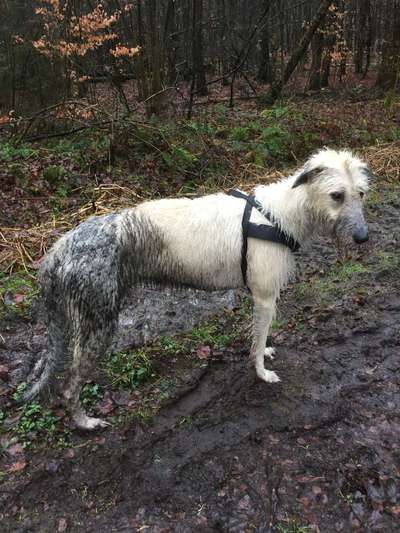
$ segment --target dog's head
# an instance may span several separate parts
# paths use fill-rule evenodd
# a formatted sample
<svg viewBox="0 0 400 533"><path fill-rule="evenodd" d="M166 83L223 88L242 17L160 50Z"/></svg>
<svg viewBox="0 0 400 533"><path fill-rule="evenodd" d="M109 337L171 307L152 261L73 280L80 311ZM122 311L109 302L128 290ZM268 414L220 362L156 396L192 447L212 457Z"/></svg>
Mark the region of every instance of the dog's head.
<svg viewBox="0 0 400 533"><path fill-rule="evenodd" d="M372 175L366 163L348 151L337 151L329 149L324 149L313 155L306 163L300 172L294 176L293 188L302 187L307 199L307 206L311 210L313 217L321 232L333 235L343 245L348 246L352 243L360 244L369 240L368 227L365 221L363 211L363 204L368 188L368 182Z"/></svg>

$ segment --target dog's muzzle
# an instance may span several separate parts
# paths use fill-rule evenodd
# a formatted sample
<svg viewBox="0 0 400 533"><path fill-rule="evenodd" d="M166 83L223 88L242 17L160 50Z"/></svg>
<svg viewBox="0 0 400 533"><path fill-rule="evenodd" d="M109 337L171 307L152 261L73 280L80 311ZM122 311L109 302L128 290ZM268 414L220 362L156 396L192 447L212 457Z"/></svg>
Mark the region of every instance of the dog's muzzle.
<svg viewBox="0 0 400 533"><path fill-rule="evenodd" d="M368 227L366 226L361 228L360 228L355 231L352 236L355 243L357 244L361 244L368 241L369 239L369 234Z"/></svg>

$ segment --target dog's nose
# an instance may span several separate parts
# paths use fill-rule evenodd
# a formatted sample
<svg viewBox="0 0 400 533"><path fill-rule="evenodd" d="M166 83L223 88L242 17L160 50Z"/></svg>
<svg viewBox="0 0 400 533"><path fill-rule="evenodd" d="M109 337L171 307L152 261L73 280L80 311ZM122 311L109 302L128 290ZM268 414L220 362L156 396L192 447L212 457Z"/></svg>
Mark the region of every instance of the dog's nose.
<svg viewBox="0 0 400 533"><path fill-rule="evenodd" d="M368 227L367 229L366 227L364 228L358 229L353 235L353 240L356 242L354 243L360 244L365 242L368 241L369 237Z"/></svg>

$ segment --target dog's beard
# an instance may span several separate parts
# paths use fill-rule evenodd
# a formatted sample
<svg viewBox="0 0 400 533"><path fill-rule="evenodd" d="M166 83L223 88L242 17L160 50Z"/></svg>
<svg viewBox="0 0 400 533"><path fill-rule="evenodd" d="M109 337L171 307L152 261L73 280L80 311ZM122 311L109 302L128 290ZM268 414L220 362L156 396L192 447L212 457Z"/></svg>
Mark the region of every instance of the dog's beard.
<svg viewBox="0 0 400 533"><path fill-rule="evenodd" d="M339 232L334 228L332 235L333 242L339 261L343 262L347 262L351 260L357 260L364 256L371 248L370 241L360 244L355 243L352 234Z"/></svg>

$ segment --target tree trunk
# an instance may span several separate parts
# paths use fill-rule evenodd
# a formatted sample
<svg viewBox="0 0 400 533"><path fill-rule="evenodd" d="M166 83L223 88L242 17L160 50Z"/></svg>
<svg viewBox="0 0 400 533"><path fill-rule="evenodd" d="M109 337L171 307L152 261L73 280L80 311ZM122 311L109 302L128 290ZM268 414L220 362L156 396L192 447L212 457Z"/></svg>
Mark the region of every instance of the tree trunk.
<svg viewBox="0 0 400 533"><path fill-rule="evenodd" d="M229 85L229 78L224 75L228 72L230 68L228 52L227 47L228 38L227 34L227 30L229 23L228 18L228 14L226 10L226 4L225 0L219 0L217 3L217 14L220 21L219 40L220 69L219 75L223 75L222 79L222 85L225 86Z"/></svg>
<svg viewBox="0 0 400 533"><path fill-rule="evenodd" d="M260 82L269 83L273 81L274 75L274 71L273 66L271 61L270 40L269 29L267 23L264 29L260 47L260 57L257 78Z"/></svg>
<svg viewBox="0 0 400 533"><path fill-rule="evenodd" d="M148 72L150 80L149 85L149 96L147 97L146 110L148 116L154 115L160 115L163 108L164 96L162 92L163 86L163 58L160 35L159 14L159 0L146 0L145 4L146 8L146 19L148 31L147 34L148 64Z"/></svg>
<svg viewBox="0 0 400 533"><path fill-rule="evenodd" d="M169 0L167 8L163 41L166 49L167 61L167 71L168 81L171 85L176 83L178 75L176 67L177 59L177 52L178 38L176 34L176 23L175 0Z"/></svg>
<svg viewBox="0 0 400 533"><path fill-rule="evenodd" d="M325 50L325 51L321 67L321 88L324 88L329 86L329 80L331 68L331 61L332 63L331 54L331 48L329 48Z"/></svg>
<svg viewBox="0 0 400 533"><path fill-rule="evenodd" d="M393 0L391 4L392 9L390 15L392 20L387 23L391 25L387 30L386 38L382 47L382 57L377 79L377 85L385 90L396 89L399 87L400 63L400 0Z"/></svg>
<svg viewBox="0 0 400 533"><path fill-rule="evenodd" d="M355 45L354 58L354 72L357 74L361 74L363 69L365 44L366 40L365 35L365 28L367 21L367 16L369 8L369 0L358 0L357 4L356 21Z"/></svg>
<svg viewBox="0 0 400 533"><path fill-rule="evenodd" d="M290 58L284 70L282 78L273 84L263 99L268 105L273 105L276 100L280 97L283 88L290 78L299 62L306 52L312 38L324 19L333 0L323 0L314 18L303 35L302 39Z"/></svg>
<svg viewBox="0 0 400 533"><path fill-rule="evenodd" d="M192 52L193 74L195 78L195 91L200 95L206 95L208 92L206 82L203 51L203 0L193 0L192 4L193 14L192 12L193 22L193 43Z"/></svg>
<svg viewBox="0 0 400 533"><path fill-rule="evenodd" d="M137 0L137 16L138 38L138 43L141 49L140 55L138 55L136 64L137 66L136 71L138 87L138 94L139 100L145 100L149 93L147 79L147 74L145 66L145 48L144 50L145 42L143 26L143 17L142 0Z"/></svg>
<svg viewBox="0 0 400 533"><path fill-rule="evenodd" d="M323 46L323 34L319 31L317 31L314 36L311 43L312 61L311 63L310 76L308 87L309 90L321 90L321 66Z"/></svg>
<svg viewBox="0 0 400 533"><path fill-rule="evenodd" d="M331 69L332 59L332 53L334 49L336 38L336 34L334 30L325 38L324 43L324 50L321 67L321 88L329 87L329 81Z"/></svg>
<svg viewBox="0 0 400 533"><path fill-rule="evenodd" d="M356 30L355 37L356 41L355 46L354 60L355 74L361 74L363 70L364 59L364 55L366 46L367 39L366 34L368 14L370 10L370 0L358 0L358 9L356 15Z"/></svg>
<svg viewBox="0 0 400 533"><path fill-rule="evenodd" d="M370 67L371 59L372 42L373 36L372 18L371 7L369 3L369 8L367 20L368 30L367 29L366 48L366 52L365 65L362 74L362 78L365 79L368 73Z"/></svg>
<svg viewBox="0 0 400 533"><path fill-rule="evenodd" d="M339 80L341 83L343 78L346 74L347 68L347 52L344 51L342 54L342 57L340 61L339 70Z"/></svg>

